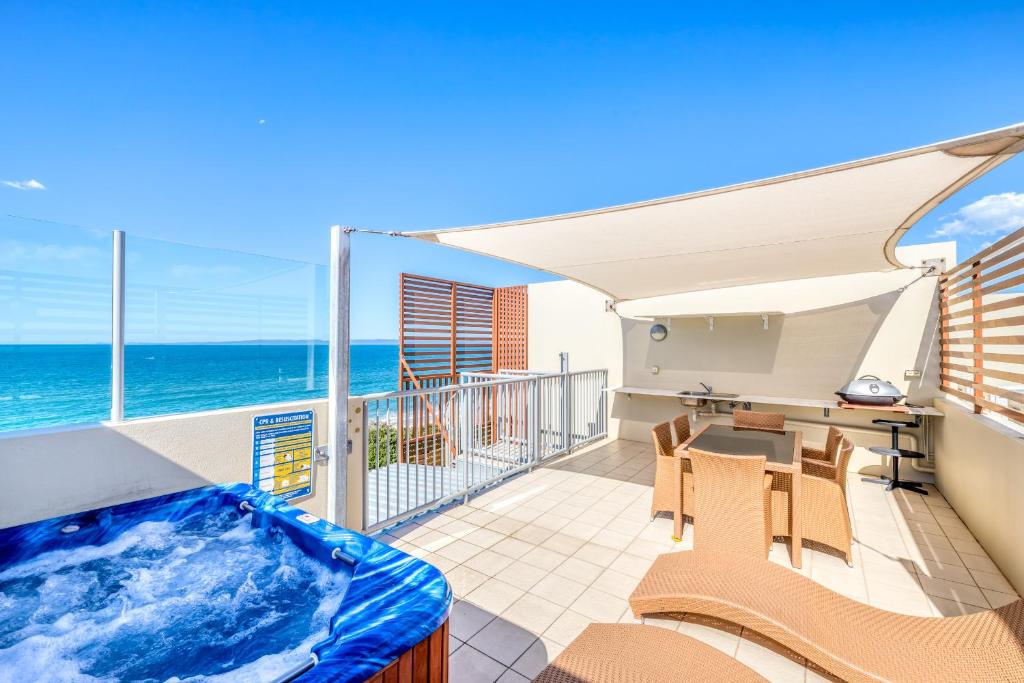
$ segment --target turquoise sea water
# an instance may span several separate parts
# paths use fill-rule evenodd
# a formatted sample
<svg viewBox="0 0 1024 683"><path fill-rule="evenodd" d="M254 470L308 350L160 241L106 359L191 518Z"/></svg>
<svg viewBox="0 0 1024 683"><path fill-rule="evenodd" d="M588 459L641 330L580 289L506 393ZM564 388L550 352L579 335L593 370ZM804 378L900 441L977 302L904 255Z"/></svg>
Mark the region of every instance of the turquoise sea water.
<svg viewBox="0 0 1024 683"><path fill-rule="evenodd" d="M125 349L125 414L130 418L327 397L328 345L272 344L207 345L167 344L163 345L128 345ZM0 345L0 431L94 422L110 417L110 347L106 345ZM352 345L350 394L357 395L397 389L398 349L395 344Z"/></svg>

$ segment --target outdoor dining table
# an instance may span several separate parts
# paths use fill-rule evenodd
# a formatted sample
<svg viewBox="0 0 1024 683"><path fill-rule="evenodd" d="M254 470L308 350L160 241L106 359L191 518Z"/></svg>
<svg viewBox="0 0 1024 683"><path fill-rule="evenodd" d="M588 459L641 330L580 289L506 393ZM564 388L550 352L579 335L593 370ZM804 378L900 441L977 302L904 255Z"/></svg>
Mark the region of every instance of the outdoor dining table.
<svg viewBox="0 0 1024 683"><path fill-rule="evenodd" d="M766 457L766 471L788 478L788 487L783 482L779 482L780 489L773 483L773 490L784 490L788 488L790 493L789 507L788 534L791 538L790 554L793 567L800 568L802 564L802 533L800 515L800 496L802 439L800 431L766 431L709 423L692 432L691 437L676 447L675 453L678 457L687 458L689 448L715 453L742 456L755 456L762 455ZM773 528L773 535L788 535L779 532L787 530Z"/></svg>

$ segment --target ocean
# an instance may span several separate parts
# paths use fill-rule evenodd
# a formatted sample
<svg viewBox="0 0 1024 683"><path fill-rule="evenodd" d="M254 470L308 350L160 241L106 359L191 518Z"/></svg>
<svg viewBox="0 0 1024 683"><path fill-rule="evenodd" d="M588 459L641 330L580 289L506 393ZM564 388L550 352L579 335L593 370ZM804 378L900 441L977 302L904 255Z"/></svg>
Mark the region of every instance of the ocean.
<svg viewBox="0 0 1024 683"><path fill-rule="evenodd" d="M315 343L311 359L308 344L179 344L141 345L125 346L125 415L132 418L327 397L328 345ZM110 345L0 345L0 431L95 422L110 418ZM351 348L350 394L357 395L398 389L398 346L393 344L355 344Z"/></svg>

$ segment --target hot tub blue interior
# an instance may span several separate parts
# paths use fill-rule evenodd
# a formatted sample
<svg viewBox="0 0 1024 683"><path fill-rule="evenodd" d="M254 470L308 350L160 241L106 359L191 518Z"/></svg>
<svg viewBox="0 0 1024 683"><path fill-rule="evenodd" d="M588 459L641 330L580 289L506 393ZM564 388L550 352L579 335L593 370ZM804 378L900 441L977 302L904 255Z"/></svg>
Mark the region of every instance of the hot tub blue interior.
<svg viewBox="0 0 1024 683"><path fill-rule="evenodd" d="M242 484L209 487L0 530L0 680L117 680L126 681L221 680L240 681L269 680L317 661L296 680L363 681L438 628L448 616L452 598L446 580L434 567L366 537L305 515L282 501ZM252 512L240 508L243 500L252 506Z"/></svg>

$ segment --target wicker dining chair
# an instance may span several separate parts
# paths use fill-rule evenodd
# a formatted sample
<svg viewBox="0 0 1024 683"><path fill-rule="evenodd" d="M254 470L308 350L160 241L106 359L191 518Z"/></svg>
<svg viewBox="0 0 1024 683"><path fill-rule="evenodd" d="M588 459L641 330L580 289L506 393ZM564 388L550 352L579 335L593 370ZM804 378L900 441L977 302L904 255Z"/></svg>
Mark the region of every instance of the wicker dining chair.
<svg viewBox="0 0 1024 683"><path fill-rule="evenodd" d="M831 464L815 460L804 462L801 483L801 513L802 535L804 539L814 541L838 550L844 554L847 564L852 567L852 531L846 494L846 472L854 447L849 438L842 437L835 462Z"/></svg>
<svg viewBox="0 0 1024 683"><path fill-rule="evenodd" d="M835 465L838 452L839 446L844 436L843 432L834 426L829 426L827 437L823 448L806 445L802 447L802 460L805 472L809 466L813 468L821 462Z"/></svg>
<svg viewBox="0 0 1024 683"><path fill-rule="evenodd" d="M655 452L656 467L654 489L651 510L652 519L660 512L675 512L677 505L674 481L676 474L675 458L673 450L671 426L669 422L663 422L656 425L651 431Z"/></svg>
<svg viewBox="0 0 1024 683"><path fill-rule="evenodd" d="M692 465L694 481L694 550L721 550L767 558L772 542L771 513L771 491L772 475L765 472L766 460L765 456L737 456L711 453L692 448L688 451Z"/></svg>
<svg viewBox="0 0 1024 683"><path fill-rule="evenodd" d="M780 413L769 413L765 412L742 410L738 409L733 411L734 427L738 428L753 429L765 431L784 431L785 427L785 415Z"/></svg>
<svg viewBox="0 0 1024 683"><path fill-rule="evenodd" d="M675 520L673 538L679 541L682 537L685 517L693 517L693 484L691 463L688 458L676 458L676 471L672 481L678 481L678 501L675 501L674 516ZM677 447L691 438L691 429L688 415L684 413L672 419L676 439L675 446Z"/></svg>
<svg viewBox="0 0 1024 683"><path fill-rule="evenodd" d="M691 435L690 423L688 414L684 413L672 419L672 424L675 435L675 446L678 446L688 440Z"/></svg>

